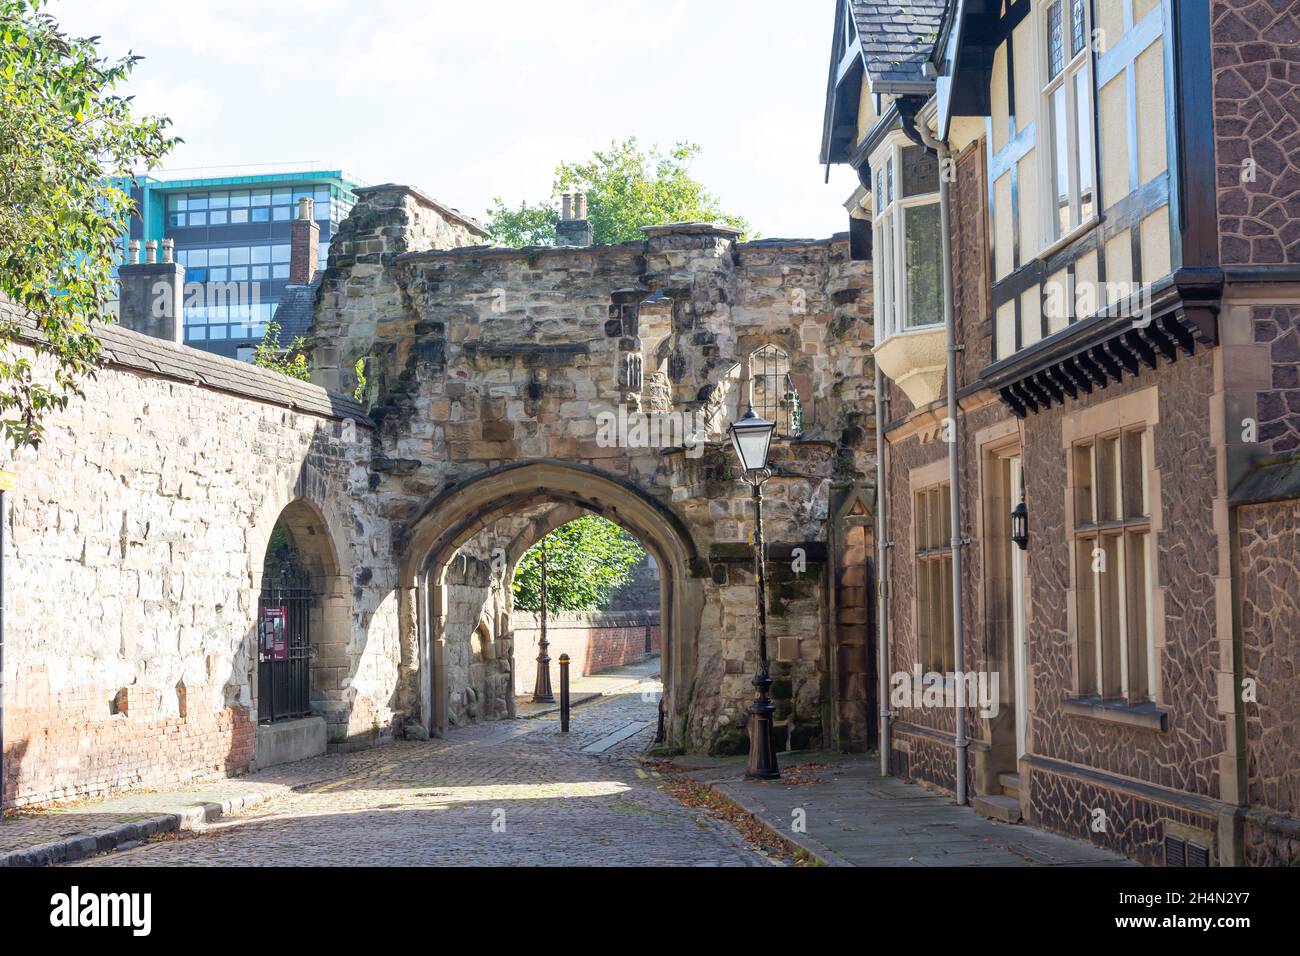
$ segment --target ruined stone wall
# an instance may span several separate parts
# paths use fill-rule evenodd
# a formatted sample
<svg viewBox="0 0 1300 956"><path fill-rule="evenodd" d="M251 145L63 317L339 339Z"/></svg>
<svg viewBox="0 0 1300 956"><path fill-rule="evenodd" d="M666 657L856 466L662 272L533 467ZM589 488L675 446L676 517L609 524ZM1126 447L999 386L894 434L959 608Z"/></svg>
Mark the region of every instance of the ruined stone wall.
<svg viewBox="0 0 1300 956"><path fill-rule="evenodd" d="M130 787L171 785L247 769L252 758L257 712L255 626L262 565L270 533L287 504L306 501L327 532L338 578L328 586L337 601L326 611L339 652L312 680L334 744L384 735L400 709L398 619L388 523L371 508L366 478L372 434L360 411L313 388L251 367L117 329L104 330L107 365L84 384L85 394L48 418L43 443L0 463L17 475L17 488L6 496L5 802L16 805L103 794Z"/></svg>
<svg viewBox="0 0 1300 956"><path fill-rule="evenodd" d="M348 389L355 361L367 361L372 416L379 426L374 485L384 513L399 522L414 522L435 496L493 468L525 461L563 461L630 482L681 519L706 563L689 570L705 591L692 678L687 741L692 747L741 747L756 658L752 569L746 557L753 516L747 487L738 481L722 432L736 410L737 371L753 349L770 343L786 350L804 409L803 433L774 446L775 477L767 484L766 532L775 554L805 542L825 543L830 482L867 478L875 467L870 440L871 373L866 336L870 295L866 271L849 260L847 241L739 243L728 229L698 225L649 229L646 242L611 247L514 250L476 248L421 252L360 252L375 242L359 228L388 198L375 193L357 207L349 242L332 245L312 343L323 381ZM810 568L776 594L770 636L789 733L822 739L827 595L816 557ZM602 442L599 417L651 408L704 422L706 444L684 449L682 440Z"/></svg>
<svg viewBox="0 0 1300 956"><path fill-rule="evenodd" d="M514 714L511 698L513 633L501 631L500 622L509 618L499 579L494 581L490 555L478 553L479 548L465 548L447 571L446 642L444 654L447 669L449 694L448 707L450 726L455 727L482 721L506 719Z"/></svg>

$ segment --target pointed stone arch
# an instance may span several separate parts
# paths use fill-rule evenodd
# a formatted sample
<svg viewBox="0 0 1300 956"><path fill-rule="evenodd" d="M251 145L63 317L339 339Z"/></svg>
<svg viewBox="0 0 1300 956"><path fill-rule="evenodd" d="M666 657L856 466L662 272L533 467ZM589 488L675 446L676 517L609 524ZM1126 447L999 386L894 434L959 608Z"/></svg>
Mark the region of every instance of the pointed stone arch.
<svg viewBox="0 0 1300 956"><path fill-rule="evenodd" d="M445 673L441 655L445 612L444 581L448 565L462 545L503 516L545 503L559 505L550 521L543 517L525 537L550 530L549 524L577 511L596 513L627 529L652 553L661 570L661 609L665 703L672 740L684 742L704 600L701 578L708 571L685 524L670 508L632 483L589 466L546 460L503 466L478 474L441 493L411 525L404 547L400 572L403 589L413 595L420 660L421 721L430 733L443 733L447 727ZM523 540L504 543L517 550Z"/></svg>

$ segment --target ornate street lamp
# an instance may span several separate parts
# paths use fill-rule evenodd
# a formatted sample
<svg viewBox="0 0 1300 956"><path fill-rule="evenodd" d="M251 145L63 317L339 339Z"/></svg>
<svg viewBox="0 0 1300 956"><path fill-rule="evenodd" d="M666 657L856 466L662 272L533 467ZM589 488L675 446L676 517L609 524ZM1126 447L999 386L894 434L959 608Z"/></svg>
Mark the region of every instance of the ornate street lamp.
<svg viewBox="0 0 1300 956"><path fill-rule="evenodd" d="M767 616L762 515L762 485L772 476L767 461L775 424L758 417L750 406L743 417L730 426L731 439L744 472L744 478L752 487L755 512L754 550L758 607L758 629L759 671L752 683L756 690L755 700L750 709L748 777L759 779L778 779L780 775L776 757L773 727L774 706L769 695L773 682L769 670L767 651Z"/></svg>
<svg viewBox="0 0 1300 956"><path fill-rule="evenodd" d="M1029 539L1028 514L1024 493L1022 488L1021 500L1011 513L1011 540L1023 551L1027 550Z"/></svg>
<svg viewBox="0 0 1300 956"><path fill-rule="evenodd" d="M532 699L534 703L554 703L555 698L552 689L549 667L551 659L548 652L549 644L547 635L548 613L548 568L546 540L544 536L541 543L541 611L539 648L534 693Z"/></svg>

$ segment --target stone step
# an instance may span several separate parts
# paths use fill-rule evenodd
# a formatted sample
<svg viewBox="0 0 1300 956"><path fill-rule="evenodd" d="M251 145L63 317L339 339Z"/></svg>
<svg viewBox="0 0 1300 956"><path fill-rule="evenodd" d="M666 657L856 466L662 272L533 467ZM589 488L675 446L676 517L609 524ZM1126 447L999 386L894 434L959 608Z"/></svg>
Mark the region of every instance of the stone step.
<svg viewBox="0 0 1300 956"><path fill-rule="evenodd" d="M1001 773L998 777L998 781L1002 791L1003 795L1019 799L1020 792L1020 778L1018 773Z"/></svg>
<svg viewBox="0 0 1300 956"><path fill-rule="evenodd" d="M1018 823L1022 818L1020 806L1018 799L1006 796L995 795L971 797L971 807L982 816L1008 823Z"/></svg>

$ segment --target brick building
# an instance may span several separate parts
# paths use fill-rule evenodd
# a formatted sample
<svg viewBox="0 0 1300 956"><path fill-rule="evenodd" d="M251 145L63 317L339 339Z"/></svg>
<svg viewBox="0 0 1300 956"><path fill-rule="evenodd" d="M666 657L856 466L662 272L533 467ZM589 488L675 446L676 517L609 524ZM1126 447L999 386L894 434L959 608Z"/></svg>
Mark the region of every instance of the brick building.
<svg viewBox="0 0 1300 956"><path fill-rule="evenodd" d="M948 790L987 814L1055 829L1155 864L1188 865L1293 863L1300 854L1300 695L1296 683L1300 494L1300 172L1294 164L1300 120L1295 49L1300 17L1292 4L1223 0L1177 3L1166 0L1030 0L892 5L846 0L838 3L822 160L854 166L862 185L849 202L856 255L872 260L882 433L877 526L880 688L892 701L881 725L888 771Z"/></svg>

